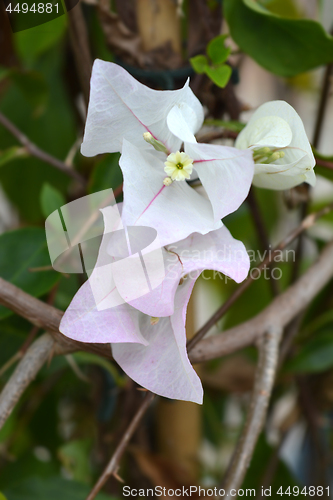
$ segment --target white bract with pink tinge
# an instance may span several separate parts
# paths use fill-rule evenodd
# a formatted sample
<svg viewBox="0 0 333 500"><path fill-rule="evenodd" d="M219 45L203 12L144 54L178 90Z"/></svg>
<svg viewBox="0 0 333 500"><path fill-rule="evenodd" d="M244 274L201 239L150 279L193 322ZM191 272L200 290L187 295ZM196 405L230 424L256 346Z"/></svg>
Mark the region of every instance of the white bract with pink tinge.
<svg viewBox="0 0 333 500"><path fill-rule="evenodd" d="M251 186L254 170L252 151L216 145L198 144L194 136L203 123L203 108L187 84L182 89L174 91L154 91L139 83L122 68L114 64L97 60L94 64L91 82L91 90L86 127L81 152L87 156L110 152L121 152L120 164L124 179L123 191L124 199L120 221L117 207L107 207L102 210L105 228L97 262L88 280L77 293L62 319L60 329L67 337L84 342L111 343L114 358L124 371L140 385L162 396L201 403L203 395L201 383L187 356L185 325L187 305L196 279L204 269L218 270L238 282L245 279L249 270L249 258L243 244L233 238L220 220L236 210L245 199ZM125 256L122 231L126 231L128 243L133 230L139 232L139 241L146 230L147 246L137 245L137 251ZM200 178L205 194L200 194L188 182ZM150 245L150 229L157 236Z"/></svg>
<svg viewBox="0 0 333 500"><path fill-rule="evenodd" d="M250 148L253 152L255 164L255 171L253 182L255 186L277 190L289 189L304 182L315 185L316 180L314 172L315 159L301 119L294 109L284 101L273 101L264 104L257 109L246 126L240 133L236 141L236 147L241 149Z"/></svg>
<svg viewBox="0 0 333 500"><path fill-rule="evenodd" d="M83 143L81 149L82 155L89 156L110 152L121 152L120 164L124 179L124 203L122 217L124 225L131 226L138 224L156 229L162 246L181 240L194 232L205 234L222 226L221 219L236 210L246 198L253 178L254 164L251 151L216 145L198 144L194 136L202 125L204 116L202 106L187 84L181 89L173 91L158 91L150 89L137 81L126 71L116 64L96 60L93 67L89 107ZM199 177L207 196L200 194L185 181ZM185 151L181 152L182 142Z"/></svg>
<svg viewBox="0 0 333 500"><path fill-rule="evenodd" d="M87 282L80 288L63 317L60 326L60 331L70 338L83 342L92 342L111 343L114 358L124 371L140 385L162 396L201 403L203 394L201 383L187 356L185 326L187 305L196 279L204 269L212 269L223 273L237 282L244 280L249 270L249 257L243 244L232 237L226 226L205 235L193 234L184 240L163 249L165 276L161 284L144 296L131 300L127 293L137 296L135 288L139 286L134 277L132 284L133 290L129 290L123 275L113 276L109 266L99 265L106 259L102 249L108 247L103 240L95 269ZM109 207L103 210L105 220L113 208ZM96 294L95 283L99 283L101 293Z"/></svg>

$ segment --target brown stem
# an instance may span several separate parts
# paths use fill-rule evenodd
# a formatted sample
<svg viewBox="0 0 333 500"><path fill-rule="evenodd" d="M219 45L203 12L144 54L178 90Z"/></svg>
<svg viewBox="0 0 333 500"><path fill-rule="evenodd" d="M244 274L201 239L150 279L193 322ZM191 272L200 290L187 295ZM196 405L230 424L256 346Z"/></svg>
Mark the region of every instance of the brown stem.
<svg viewBox="0 0 333 500"><path fill-rule="evenodd" d="M202 362L228 354L245 347L253 344L258 337L262 336L270 325L274 325L283 328L298 314L305 309L319 292L333 277L333 242L331 242L325 248L316 262L291 286L284 292L273 300L263 311L253 318L220 334L204 339L191 350L189 357L192 363Z"/></svg>
<svg viewBox="0 0 333 500"><path fill-rule="evenodd" d="M67 175L78 181L85 186L87 181L76 171L70 168L63 162L45 152L38 147L27 138L7 117L0 113L0 123L22 144L31 156L33 156L49 164L53 167L61 171Z"/></svg>
<svg viewBox="0 0 333 500"><path fill-rule="evenodd" d="M89 97L92 62L87 31L81 5L80 3L68 12L69 24L70 39L80 84L86 105L88 107Z"/></svg>
<svg viewBox="0 0 333 500"><path fill-rule="evenodd" d="M246 472L254 451L254 449L265 421L268 405L274 382L277 365L279 344L282 332L282 328L272 323L267 329L267 333L264 333L259 346L259 360L255 378L255 382L247 415L244 427L222 484L225 494L224 498L232 498L233 496L229 491L233 489L238 490L242 483Z"/></svg>
<svg viewBox="0 0 333 500"><path fill-rule="evenodd" d="M314 134L313 141L313 147L318 148L319 143L323 125L324 121L327 101L329 96L329 92L331 84L331 75L333 67L332 62L326 66L326 68L323 80L322 88L318 110L317 115Z"/></svg>
<svg viewBox="0 0 333 500"><path fill-rule="evenodd" d="M258 236L260 247L262 253L269 250L271 246L269 240L265 225L259 205L255 193L253 186L251 186L248 196L246 200L250 208L251 213ZM269 282L273 296L277 296L279 292L278 282L270 276Z"/></svg>
<svg viewBox="0 0 333 500"><path fill-rule="evenodd" d="M109 478L113 475L117 474L119 463L126 448L128 444L140 422L146 411L155 397L155 394L148 391L143 400L136 413L122 437L120 442L117 447L111 459L106 468L97 482L88 496L86 500L93 500Z"/></svg>
<svg viewBox="0 0 333 500"><path fill-rule="evenodd" d="M92 352L111 359L111 350L109 344L88 344L74 341L63 335L59 330L59 326L63 312L33 297L12 284L1 278L0 279L0 303L26 319L34 325L51 333L53 337L57 342L59 353L66 354L80 350Z"/></svg>
<svg viewBox="0 0 333 500"><path fill-rule="evenodd" d="M31 345L15 370L13 374L0 395L0 430L10 415L14 407L24 391L33 380L42 366L49 358L55 345L55 341L50 334L44 334Z"/></svg>
<svg viewBox="0 0 333 500"><path fill-rule="evenodd" d="M308 229L321 217L333 210L333 203L316 212L310 214L302 221L300 225L296 228L276 247L269 252L265 259L256 267L257 271L250 274L246 279L227 300L202 327L188 343L188 349L192 349L222 317L245 291L258 276L261 269L271 262L277 254L283 250L296 238L304 231Z"/></svg>

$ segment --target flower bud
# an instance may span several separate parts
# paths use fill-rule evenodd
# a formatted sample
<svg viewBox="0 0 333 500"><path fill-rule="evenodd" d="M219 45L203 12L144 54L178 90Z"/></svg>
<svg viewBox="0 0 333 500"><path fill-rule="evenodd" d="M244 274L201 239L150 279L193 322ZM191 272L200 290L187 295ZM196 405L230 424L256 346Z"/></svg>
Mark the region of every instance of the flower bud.
<svg viewBox="0 0 333 500"><path fill-rule="evenodd" d="M145 141L153 146L155 150L163 152L167 154L169 154L169 152L165 145L161 142L154 138L150 132L146 132L142 134Z"/></svg>
<svg viewBox="0 0 333 500"><path fill-rule="evenodd" d="M166 186L170 186L172 183L173 182L171 178L169 177L165 177L164 181L163 179L163 184Z"/></svg>

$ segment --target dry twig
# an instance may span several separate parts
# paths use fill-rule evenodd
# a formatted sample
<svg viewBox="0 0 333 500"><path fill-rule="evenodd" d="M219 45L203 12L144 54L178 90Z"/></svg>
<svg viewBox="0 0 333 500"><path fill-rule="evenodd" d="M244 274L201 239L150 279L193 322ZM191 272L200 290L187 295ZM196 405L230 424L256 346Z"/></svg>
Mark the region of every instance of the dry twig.
<svg viewBox="0 0 333 500"><path fill-rule="evenodd" d="M312 265L297 281L284 292L273 300L263 311L253 318L222 333L203 340L193 348L189 356L192 363L202 362L222 356L251 345L271 327L272 325L283 328L299 313L307 307L318 293L333 278L333 242L331 242L324 249L317 262Z"/></svg>
<svg viewBox="0 0 333 500"><path fill-rule="evenodd" d="M253 186L251 186L248 196L246 200L250 208L251 213L252 217L258 237L260 248L262 252L268 251L270 247L270 243L268 235L263 217L262 212L258 203ZM278 282L270 276L269 279L269 285L270 285L273 297L278 295L279 289Z"/></svg>
<svg viewBox="0 0 333 500"><path fill-rule="evenodd" d="M69 24L70 39L80 84L86 105L87 107L89 101L90 81L92 62L87 31L81 5L80 3L68 12Z"/></svg>
<svg viewBox="0 0 333 500"><path fill-rule="evenodd" d="M87 181L76 171L69 167L63 162L54 157L42 150L32 142L5 116L0 112L0 123L22 144L30 155L35 157L49 164L53 167L61 171L67 175L78 181L85 186Z"/></svg>
<svg viewBox="0 0 333 500"><path fill-rule="evenodd" d="M280 340L283 331L281 327L276 327L272 324L260 340L259 351L259 359L254 386L247 416L246 421L229 466L222 484L226 494L223 498L231 498L236 495L231 494L231 490L238 490L242 483L254 451L255 446L265 421L268 405L274 382L276 372Z"/></svg>
<svg viewBox="0 0 333 500"><path fill-rule="evenodd" d="M192 349L221 318L230 308L259 275L261 270L271 262L277 254L283 250L304 231L310 228L321 217L333 210L333 202L331 204L318 211L308 215L301 223L298 227L293 230L280 244L269 252L266 257L256 268L256 272L252 272L226 301L203 326L188 343L188 349Z"/></svg>
<svg viewBox="0 0 333 500"><path fill-rule="evenodd" d="M59 325L64 312L35 298L0 277L0 304L4 305L33 324L51 333L57 344L57 353L62 354L68 354L78 350L82 350L95 353L111 359L111 350L109 344L87 344L74 341L63 335L59 330Z"/></svg>
<svg viewBox="0 0 333 500"><path fill-rule="evenodd" d="M145 396L142 402L121 439L109 463L101 476L88 496L86 500L93 500L104 485L111 476L117 476L118 469L120 460L129 442L135 431L146 411L155 397L153 393L148 391Z"/></svg>
<svg viewBox="0 0 333 500"><path fill-rule="evenodd" d="M24 391L33 380L42 366L49 358L55 346L55 341L50 334L45 334L40 337L31 345L22 359L16 368L13 374L0 395L0 430L6 421Z"/></svg>

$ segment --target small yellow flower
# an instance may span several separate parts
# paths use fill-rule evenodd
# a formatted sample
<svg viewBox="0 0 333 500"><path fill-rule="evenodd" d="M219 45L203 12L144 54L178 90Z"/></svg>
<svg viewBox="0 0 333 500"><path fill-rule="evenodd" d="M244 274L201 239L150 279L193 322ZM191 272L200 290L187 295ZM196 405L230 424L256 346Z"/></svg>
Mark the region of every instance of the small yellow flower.
<svg viewBox="0 0 333 500"><path fill-rule="evenodd" d="M167 158L165 165L164 170L170 178L174 181L183 181L186 179L190 179L191 174L193 169L193 161L186 153L177 151L176 153L171 153Z"/></svg>

